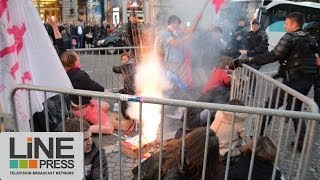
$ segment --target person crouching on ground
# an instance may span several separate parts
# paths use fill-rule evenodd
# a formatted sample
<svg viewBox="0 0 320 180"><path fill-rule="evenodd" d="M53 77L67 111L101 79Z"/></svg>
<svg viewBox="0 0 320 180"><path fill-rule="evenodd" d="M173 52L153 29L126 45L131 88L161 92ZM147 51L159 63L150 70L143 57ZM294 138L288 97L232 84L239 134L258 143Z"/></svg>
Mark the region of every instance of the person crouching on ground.
<svg viewBox="0 0 320 180"><path fill-rule="evenodd" d="M102 173L103 177L100 176L100 160L99 149L95 143L93 142L91 137L92 135L90 125L87 121L83 121L83 134L84 142L83 146L84 146L85 175L86 179L84 180L107 180L109 175L108 174L108 168L107 159L105 154L105 150L103 148L101 149L102 153L102 158L101 156L102 162ZM78 119L67 119L65 122L65 128L66 132L80 132L80 125L81 121ZM60 125L56 128L55 132L63 132L63 125L61 122Z"/></svg>
<svg viewBox="0 0 320 180"><path fill-rule="evenodd" d="M105 88L90 78L90 76L84 71L76 67L76 62L78 61L79 57L75 51L70 50L63 53L60 58L63 65L66 70L74 89L88 90L102 92L109 92ZM81 96L82 102L82 115L84 120L88 121L91 125L91 129L92 133L99 133L99 103L97 100L93 100L92 97L85 96ZM114 127L108 119L107 112L109 108L109 104L107 102L101 101L101 108L100 112L102 133L105 134L109 134L114 131ZM72 106L72 112L76 117L80 117L80 112L79 97L75 95L70 95L71 102Z"/></svg>
<svg viewBox="0 0 320 180"><path fill-rule="evenodd" d="M258 137L255 153L254 163L252 173L252 180L269 180L271 179L274 166L274 160L275 162L277 148L269 137ZM252 142L242 147L240 151L242 153L237 157L238 159L234 165L230 167L228 174L228 180L248 179L248 176L252 151L253 151L253 142ZM277 169L276 171L275 180L281 180L282 178L281 172ZM224 179L224 175L223 177L220 179Z"/></svg>
<svg viewBox="0 0 320 180"><path fill-rule="evenodd" d="M164 143L162 164L161 171L161 179L181 179L188 180L201 179L202 175L203 162L204 156L206 136L206 128L202 127L200 128L194 129L191 133L186 136L185 143L184 165L181 164L182 143L182 139L174 139ZM209 128L209 135L208 150L206 166L205 179L208 180L215 179L220 169L219 158L219 144L218 139L214 132ZM159 157L160 151L151 156L141 164L141 179L149 180L150 179L158 179L159 165ZM134 179L138 179L138 167L133 169Z"/></svg>
<svg viewBox="0 0 320 180"><path fill-rule="evenodd" d="M245 140L245 133L246 127L245 129L246 122L245 122L248 116L247 114L243 113L236 113L225 111L217 111L215 118L213 122L210 127L216 134L219 139L219 147L220 155L224 157L227 153L231 153L231 156L238 155L239 155L240 151L236 149L237 144L241 144L241 140ZM243 102L237 99L234 99L229 102L230 105L235 105L244 106ZM232 136L232 139L231 152L228 152L229 142L230 136ZM233 124L233 117L235 114L235 118L234 125Z"/></svg>
<svg viewBox="0 0 320 180"><path fill-rule="evenodd" d="M113 72L116 73L121 74L123 75L124 83L124 88L119 90L119 93L123 94L134 95L135 93L134 79L135 73L135 66L133 58L132 60L129 53L124 53L120 56L121 64L122 65L117 66L113 66ZM126 119L130 119L130 117L126 112L126 111L128 107L128 103L125 101L121 101L121 112L124 118Z"/></svg>

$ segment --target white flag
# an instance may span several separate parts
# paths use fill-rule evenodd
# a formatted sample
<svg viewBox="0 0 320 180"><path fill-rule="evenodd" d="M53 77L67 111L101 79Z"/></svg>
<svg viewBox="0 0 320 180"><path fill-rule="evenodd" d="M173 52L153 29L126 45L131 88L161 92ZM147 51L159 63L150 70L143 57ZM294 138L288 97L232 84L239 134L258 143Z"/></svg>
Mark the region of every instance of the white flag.
<svg viewBox="0 0 320 180"><path fill-rule="evenodd" d="M53 46L37 11L32 3L32 0L0 0L0 102L4 113L13 113L12 107L12 103L10 100L10 93L16 84L29 84L59 88L72 88L72 85L65 71ZM27 91L19 90L15 95L15 106L17 114L18 125L19 131L29 131L29 122L30 116L29 101ZM32 113L43 110L42 103L44 100L44 92L39 92L31 91L32 107ZM53 94L48 94L48 98Z"/></svg>

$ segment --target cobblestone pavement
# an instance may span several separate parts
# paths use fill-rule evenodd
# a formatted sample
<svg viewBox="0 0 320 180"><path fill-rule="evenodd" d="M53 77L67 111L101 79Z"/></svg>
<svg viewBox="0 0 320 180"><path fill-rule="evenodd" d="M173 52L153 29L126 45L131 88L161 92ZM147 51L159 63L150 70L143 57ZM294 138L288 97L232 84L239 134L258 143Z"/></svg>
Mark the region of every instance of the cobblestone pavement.
<svg viewBox="0 0 320 180"><path fill-rule="evenodd" d="M117 145L118 141L118 137L113 135L103 135L102 142L104 149L105 147L107 157L109 174L109 180L118 180L120 177L120 173L119 169L120 165L120 161L119 146ZM131 170L138 165L138 159L133 159L129 157L122 153L121 154L121 166L122 170L121 177L122 180L127 180L132 179L133 176ZM164 139L166 139L173 138L177 129L181 127L181 121L167 118L167 120L165 117L164 130ZM94 135L93 139L96 143L97 142L99 141L99 137ZM133 133L132 131L131 137L133 137L139 133L134 131Z"/></svg>
<svg viewBox="0 0 320 180"><path fill-rule="evenodd" d="M104 135L102 141L103 139L103 144L106 151L107 158L108 162L109 174L109 180L118 180L120 177L120 170L119 172L120 163L119 158L120 160L119 148L117 144L118 137L111 135ZM284 177L288 177L291 160L292 159L293 149L290 144L291 141L293 141L294 134L293 125L291 125L288 142L285 148L285 135L288 128L286 123L286 125L282 139L280 158L278 166L282 173L283 173ZM314 146L310 164L308 168L307 180L313 180L320 179L320 163L319 159L320 155L320 144L319 133L315 138ZM127 180L133 177L131 170L138 165L138 159L132 159L121 152L121 169L122 167L121 179ZM170 132L165 127L165 139L174 137L175 132L174 129L178 129L182 123L180 121L168 119L168 121L171 121ZM299 164L301 154L297 152L293 165L292 179L297 180L296 175ZM273 137L277 144L277 137L278 131L277 127L279 127L280 121L276 119L275 124L275 128L273 133ZM99 137L95 135L94 139L97 143ZM138 132L133 132L131 137L135 136ZM267 133L271 132L269 127L267 132ZM318 128L318 132L320 132L320 128Z"/></svg>
<svg viewBox="0 0 320 180"><path fill-rule="evenodd" d="M112 135L108 135L102 137L102 144L106 150L109 169L109 179L111 180L120 178L119 166L120 164L119 159L119 155L117 143L118 138ZM317 133L315 138L313 150L312 155L310 159L310 164L308 168L307 180L313 180L320 179L320 160L319 162L320 154L320 127L318 127ZM284 147L285 134L282 139L281 150L281 155L280 160L278 166L285 177L288 175L291 161L293 148L290 145L291 141L293 141L294 134L293 125L291 125L290 130L289 137L290 137L286 147ZM121 175L122 179L131 179L132 175L131 170L138 165L138 161L130 158L123 154L122 153L121 160L122 173ZM165 133L167 138L173 137L176 130L181 127L181 122L177 120L165 119ZM293 164L293 168L294 170L292 179L296 180L298 178L295 178L297 172L296 171L298 168L300 157L300 153L297 153L296 157ZM269 75L273 74L275 69L274 64L265 66L260 70ZM277 129L280 125L279 121L276 121L275 135L277 133ZM98 135L93 138L97 143L98 139ZM313 92L311 92L309 97L313 97ZM284 133L288 128L286 126ZM136 134L133 132L132 137ZM276 141L278 140L275 138L273 139Z"/></svg>
<svg viewBox="0 0 320 180"><path fill-rule="evenodd" d="M285 143L286 138L286 134L288 130L288 123L286 123L284 127L280 152L280 160L278 164L278 166L286 179L288 177L292 158L293 156L293 148L291 144L294 140L295 135L293 125L293 123L291 123L290 130L287 143ZM320 155L320 141L319 137L320 127L318 127L317 134L314 139L313 146L312 154L310 160L309 166L307 170L307 174L305 179L310 180L316 180L320 179L320 163L319 159ZM301 157L301 153L297 152L294 159L292 167L292 179L297 180L298 178L296 177L299 164ZM280 120L278 119L279 120L275 120L275 128L272 136L276 143L277 145L278 141L278 129L280 126ZM267 135L270 135L270 125L267 131Z"/></svg>

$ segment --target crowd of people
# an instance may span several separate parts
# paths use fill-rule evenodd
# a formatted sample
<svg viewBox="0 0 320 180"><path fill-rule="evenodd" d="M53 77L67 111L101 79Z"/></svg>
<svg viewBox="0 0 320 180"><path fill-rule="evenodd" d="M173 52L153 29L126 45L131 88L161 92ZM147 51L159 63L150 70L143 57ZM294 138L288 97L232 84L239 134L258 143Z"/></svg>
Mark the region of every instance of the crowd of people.
<svg viewBox="0 0 320 180"><path fill-rule="evenodd" d="M283 79L283 83L303 94L307 95L313 85L315 86L315 99L318 104L320 91L318 70L320 49L316 42L319 41L319 30L311 36L308 32L302 30L303 20L303 15L297 12L286 15L285 26L286 33L272 51L268 51L268 36L260 27L259 20L253 19L250 23L251 30L246 30L245 19L239 19L238 26L229 34L228 38L224 38L224 33L222 27L216 26L210 28L210 42L202 42L206 47L200 62L193 66L197 48L191 50L194 45L194 27L185 30L180 27L181 21L179 17L174 15L169 17L167 28L159 32L156 43L168 79L175 89L167 93L168 97L180 99L187 98L178 94L187 94L192 90L198 91L199 95L196 101L204 102L227 103L233 105L244 106L243 102L238 99L229 100L231 81L230 72L244 63L258 70L265 64L276 61L280 62L280 75ZM245 138L245 122L248 116L244 113L233 113L225 111L209 112L205 109L189 108L187 115L188 134L185 140L185 149L182 150L181 128L176 135L176 139L169 140L164 143L162 165L160 174L163 179L200 179L202 175L206 134L206 124L210 122L208 149L206 164L205 179L224 179L226 158L228 154L232 156L232 162L228 171L228 179L247 179L249 170L251 155L255 152L252 179L271 179L277 148L270 138L263 136L264 128L261 132L261 137L257 138L256 148L253 148L253 142ZM87 179L98 179L100 175L100 163L97 159L102 158L104 179L108 178L107 162L104 152L100 158L98 149L91 139L91 133L98 133L100 122L103 134L111 134L118 124L112 124L108 118L107 113L110 105L106 102L98 102L90 97L82 97L80 104L78 96L70 96L72 112L76 118L66 120L66 131L80 131L80 123L78 119L82 113L83 118L85 165ZM73 40L66 42L64 36L76 37L77 47L83 48L85 35L92 33L92 39L108 34L111 29L104 22L102 26L91 24L85 28L80 24L76 26L66 25L62 30L50 17L48 21L62 63L75 89L89 90L103 92L108 92L106 89L90 78L88 74L81 69L79 57L75 51L65 51ZM124 74L124 88L119 91L120 93L134 95L135 91L134 85L135 63L134 55L127 52L121 55L121 66L113 66L113 72ZM156 152L141 165L141 179L158 179L159 161L159 152ZM194 72L193 77L206 77L204 82L198 82L200 87L193 86L190 80L190 70ZM305 123L302 121L298 146L301 151L306 128ZM289 108L294 98L289 96L286 101L281 96L279 100ZM122 114L126 119L130 118L126 112L127 104L122 102ZM297 100L294 110L301 111L301 103ZM281 172L276 170L275 179L281 179ZM293 119L295 130L297 134L298 120ZM271 108L275 107L275 98L271 98ZM137 167L133 171L135 180L137 177ZM168 117L181 119L182 115ZM131 37L132 44L136 43L135 37ZM267 117L263 117L263 124L267 123ZM183 150L185 154L184 159L180 158ZM229 141L231 137L231 148L229 153ZM56 131L63 131L59 125ZM174 113L181 113L179 108ZM196 20L201 20L201 14Z"/></svg>

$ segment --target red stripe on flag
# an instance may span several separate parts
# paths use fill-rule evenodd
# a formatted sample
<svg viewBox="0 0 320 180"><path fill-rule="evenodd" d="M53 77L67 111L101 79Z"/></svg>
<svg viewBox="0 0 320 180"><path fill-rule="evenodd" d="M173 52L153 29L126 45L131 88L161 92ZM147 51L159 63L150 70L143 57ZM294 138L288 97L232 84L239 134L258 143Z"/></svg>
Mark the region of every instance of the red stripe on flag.
<svg viewBox="0 0 320 180"><path fill-rule="evenodd" d="M216 13L218 13L221 7L221 6L224 2L224 0L212 0L212 2L215 7Z"/></svg>

